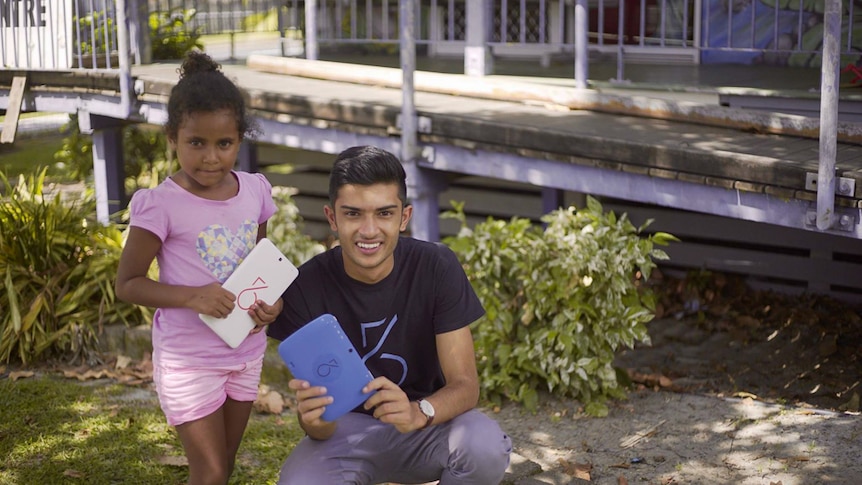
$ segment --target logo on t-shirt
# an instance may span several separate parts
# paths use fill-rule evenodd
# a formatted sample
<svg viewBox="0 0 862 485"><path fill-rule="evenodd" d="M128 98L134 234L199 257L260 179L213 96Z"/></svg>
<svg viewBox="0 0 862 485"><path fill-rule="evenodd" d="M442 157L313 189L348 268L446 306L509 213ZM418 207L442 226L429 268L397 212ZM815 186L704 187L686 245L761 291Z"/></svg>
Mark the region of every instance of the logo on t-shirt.
<svg viewBox="0 0 862 485"><path fill-rule="evenodd" d="M383 332L373 348L362 357L363 363L372 357L393 361L399 364L402 370L401 375L396 384L400 386L406 378L408 369L406 361L403 357L385 352L381 352L381 348L387 339L398 320L398 316L394 315L388 322L384 319L374 322L361 323L363 348L368 348L369 344L368 340L369 336L368 330L377 328L385 325Z"/></svg>

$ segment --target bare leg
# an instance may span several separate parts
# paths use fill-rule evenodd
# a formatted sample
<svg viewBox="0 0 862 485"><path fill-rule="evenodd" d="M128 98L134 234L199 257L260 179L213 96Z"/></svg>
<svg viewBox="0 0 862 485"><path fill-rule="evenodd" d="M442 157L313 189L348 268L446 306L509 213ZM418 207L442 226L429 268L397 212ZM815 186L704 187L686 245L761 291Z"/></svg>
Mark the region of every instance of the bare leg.
<svg viewBox="0 0 862 485"><path fill-rule="evenodd" d="M228 477L233 473L237 453L247 426L253 403L250 401L236 401L228 397L222 408L224 412L224 420L225 440L228 463Z"/></svg>
<svg viewBox="0 0 862 485"><path fill-rule="evenodd" d="M189 463L189 485L226 485L233 470L236 456L251 410L252 402L238 402L228 398L224 405L213 413L203 418L177 426L177 430Z"/></svg>

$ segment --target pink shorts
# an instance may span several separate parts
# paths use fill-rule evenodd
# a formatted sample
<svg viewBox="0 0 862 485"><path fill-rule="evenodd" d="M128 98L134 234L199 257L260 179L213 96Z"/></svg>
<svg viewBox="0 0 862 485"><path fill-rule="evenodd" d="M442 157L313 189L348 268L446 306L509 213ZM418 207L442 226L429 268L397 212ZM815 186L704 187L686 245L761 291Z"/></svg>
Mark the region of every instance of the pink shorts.
<svg viewBox="0 0 862 485"><path fill-rule="evenodd" d="M258 388L263 362L263 356L244 364L222 367L199 367L160 363L154 366L153 379L162 409L170 425L176 426L208 416L220 408L228 397L236 401L253 401L257 398Z"/></svg>

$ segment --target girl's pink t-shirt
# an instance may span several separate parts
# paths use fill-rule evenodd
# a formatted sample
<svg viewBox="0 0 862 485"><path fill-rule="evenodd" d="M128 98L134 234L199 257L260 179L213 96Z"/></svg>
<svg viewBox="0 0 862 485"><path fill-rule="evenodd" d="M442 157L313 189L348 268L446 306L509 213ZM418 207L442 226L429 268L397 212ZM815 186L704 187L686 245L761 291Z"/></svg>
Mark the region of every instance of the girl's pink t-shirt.
<svg viewBox="0 0 862 485"><path fill-rule="evenodd" d="M157 257L160 281L167 284L201 286L215 282L223 283L256 244L259 225L268 220L277 211L271 195L271 185L263 175L234 171L239 184L238 195L224 201L209 200L195 196L168 178L155 189L138 190L130 201L130 225L149 231L163 242ZM188 365L234 365L248 362L262 355L266 346L265 331L251 335L236 349L229 348L192 310L184 308L160 308L155 312L152 331L153 357L155 362Z"/></svg>

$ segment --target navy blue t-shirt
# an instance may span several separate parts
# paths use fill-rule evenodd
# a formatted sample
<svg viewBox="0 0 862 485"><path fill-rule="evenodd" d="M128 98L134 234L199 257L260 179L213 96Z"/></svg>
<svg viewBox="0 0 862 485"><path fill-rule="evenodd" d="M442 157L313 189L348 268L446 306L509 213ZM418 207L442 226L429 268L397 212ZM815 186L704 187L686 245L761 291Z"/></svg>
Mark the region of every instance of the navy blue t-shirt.
<svg viewBox="0 0 862 485"><path fill-rule="evenodd" d="M411 400L430 395L445 384L438 358L435 335L467 326L485 314L484 310L455 254L443 244L427 242L401 236L394 252L394 269L386 278L376 284L366 284L350 278L344 270L341 247L337 247L315 257L301 266L299 275L284 294L284 311L269 327L268 335L282 341L308 322L326 312L334 315L374 376L385 376L402 388Z"/></svg>

